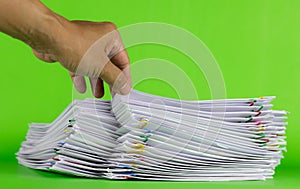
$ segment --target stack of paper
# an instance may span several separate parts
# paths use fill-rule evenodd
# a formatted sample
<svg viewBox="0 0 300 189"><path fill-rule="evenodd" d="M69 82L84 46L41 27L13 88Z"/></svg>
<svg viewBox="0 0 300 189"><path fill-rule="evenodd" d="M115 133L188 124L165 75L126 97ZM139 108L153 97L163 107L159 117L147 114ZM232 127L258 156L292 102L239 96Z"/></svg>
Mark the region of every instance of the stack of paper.
<svg viewBox="0 0 300 189"><path fill-rule="evenodd" d="M52 124L31 124L25 141L17 154L19 163L32 168L56 171L81 176L101 178L122 179L133 178L137 179L158 180L212 181L229 180L261 180L272 177L275 168L280 162L285 145L286 112L273 110L270 103L275 97L265 97L249 99L210 100L202 101L183 101L151 95L133 90L128 96L116 95L112 102L108 101L89 99L81 101L74 101Z"/></svg>

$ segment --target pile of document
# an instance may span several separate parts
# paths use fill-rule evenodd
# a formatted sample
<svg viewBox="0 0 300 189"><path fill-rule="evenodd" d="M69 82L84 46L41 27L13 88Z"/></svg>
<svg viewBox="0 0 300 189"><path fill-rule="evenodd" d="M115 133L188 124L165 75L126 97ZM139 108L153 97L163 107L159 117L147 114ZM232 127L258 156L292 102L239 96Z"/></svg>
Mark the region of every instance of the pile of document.
<svg viewBox="0 0 300 189"><path fill-rule="evenodd" d="M163 180L186 181L213 181L236 180L262 180L273 177L275 168L283 157L282 153L286 148L285 134L286 124L286 111L271 110L273 97L194 101L184 101L156 96L133 90L129 95L115 95L112 101L94 99L78 100L74 101L56 120L49 124L31 123L26 138L17 154L19 163L28 167L93 178L126 179Z"/></svg>

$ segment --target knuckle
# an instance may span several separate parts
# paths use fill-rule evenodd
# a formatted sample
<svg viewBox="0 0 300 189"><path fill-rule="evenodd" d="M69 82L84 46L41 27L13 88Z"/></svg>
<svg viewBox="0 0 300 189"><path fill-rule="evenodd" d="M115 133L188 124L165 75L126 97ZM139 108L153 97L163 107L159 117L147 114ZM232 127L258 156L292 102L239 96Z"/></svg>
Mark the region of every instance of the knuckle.
<svg viewBox="0 0 300 189"><path fill-rule="evenodd" d="M105 23L109 30L116 30L117 28L116 24L115 24L112 22L105 22Z"/></svg>

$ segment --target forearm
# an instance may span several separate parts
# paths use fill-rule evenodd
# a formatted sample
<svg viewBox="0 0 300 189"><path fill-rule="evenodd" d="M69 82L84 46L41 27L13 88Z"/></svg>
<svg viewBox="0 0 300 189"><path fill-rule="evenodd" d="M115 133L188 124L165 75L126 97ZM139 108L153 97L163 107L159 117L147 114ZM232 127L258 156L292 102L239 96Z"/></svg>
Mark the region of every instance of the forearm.
<svg viewBox="0 0 300 189"><path fill-rule="evenodd" d="M46 46L44 45L54 44L56 43L64 29L64 25L68 22L67 20L54 13L46 7L38 0L0 0L0 31L5 33L11 36L24 42L29 45L33 48L37 50Z"/></svg>

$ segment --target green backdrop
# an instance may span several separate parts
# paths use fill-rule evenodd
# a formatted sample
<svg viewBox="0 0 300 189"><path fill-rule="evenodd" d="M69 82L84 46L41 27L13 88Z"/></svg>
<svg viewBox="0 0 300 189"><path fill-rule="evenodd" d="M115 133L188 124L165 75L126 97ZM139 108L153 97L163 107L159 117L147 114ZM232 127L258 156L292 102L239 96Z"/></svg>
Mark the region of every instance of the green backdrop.
<svg viewBox="0 0 300 189"><path fill-rule="evenodd" d="M1 72L0 76L1 88L0 98L1 106L0 158L2 183L10 187L19 185L25 187L31 186L44 187L126 187L140 188L187 187L195 188L202 187L250 187L277 187L299 185L300 173L300 159L299 136L300 130L299 105L300 58L299 54L300 44L300 1L294 0L196 0L192 1L182 0L120 1L122 0L109 1L91 0L81 1L67 0L63 1L55 0L42 1L51 9L69 19L76 19L98 21L112 21L120 27L140 22L160 22L172 24L189 30L206 44L217 59L225 80L228 98L249 97L255 97L263 95L277 95L274 105L276 109L284 109L290 112L289 116L287 134L288 150L280 166L276 170L275 180L247 182L191 183L147 182L120 182L101 180L80 179L50 174L25 168L17 165L14 153L18 150L20 144L25 138L28 122L51 122L72 100L72 84L67 72L58 64L46 64L36 59L31 52L30 48L6 35L0 33ZM166 59L176 64L189 75L196 87L200 99L210 99L209 86L200 72L195 72L190 60L177 51L158 45L140 45L127 49L133 65L138 60L151 57ZM171 86L164 82L153 79L139 83L135 88L146 92L177 98L176 94ZM104 98L110 98L108 93Z"/></svg>

